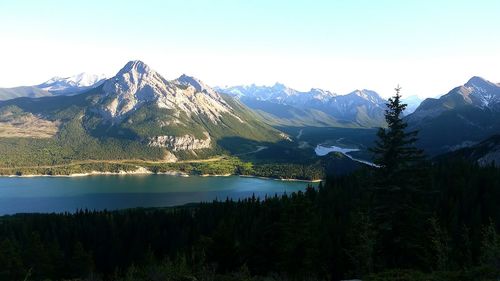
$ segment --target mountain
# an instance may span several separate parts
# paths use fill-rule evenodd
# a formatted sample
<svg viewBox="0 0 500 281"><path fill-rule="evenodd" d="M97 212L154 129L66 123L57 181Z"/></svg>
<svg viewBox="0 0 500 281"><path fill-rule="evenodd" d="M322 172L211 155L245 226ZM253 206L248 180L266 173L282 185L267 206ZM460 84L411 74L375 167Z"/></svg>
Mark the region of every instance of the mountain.
<svg viewBox="0 0 500 281"><path fill-rule="evenodd" d="M385 106L385 100L380 97L376 92L368 90L357 90L346 95L338 95L329 91L314 88L306 92L301 92L288 87L279 83L272 86L258 86L254 85L246 86L236 86L217 89L241 100L244 104L257 111L270 123L274 125L297 125L320 126L353 127L374 127L383 126L383 114Z"/></svg>
<svg viewBox="0 0 500 281"><path fill-rule="evenodd" d="M446 94L437 99L431 98L424 100L414 113L410 114L406 118L412 128L420 130L420 145L432 154L455 150L478 142L500 131L500 86L479 77L472 77L468 82L461 86L455 88Z"/></svg>
<svg viewBox="0 0 500 281"><path fill-rule="evenodd" d="M0 88L0 100L7 100L20 97L31 97L29 98L60 95L70 95L79 93L99 86L105 81L105 77L102 75L94 75L85 73L81 73L73 76L64 78L58 77L54 77L41 84L32 86L24 86L9 88Z"/></svg>
<svg viewBox="0 0 500 281"><path fill-rule="evenodd" d="M40 89L44 90L56 95L70 94L74 94L88 89L97 87L104 82L106 77L103 75L98 75L85 73L81 73L76 75L68 77L54 77L43 83L35 86Z"/></svg>
<svg viewBox="0 0 500 281"><path fill-rule="evenodd" d="M404 97L402 98L402 102L406 104L407 104L406 110L404 112L405 115L408 115L414 112L422 102L423 101L420 97L416 95L411 95L413 96Z"/></svg>
<svg viewBox="0 0 500 281"><path fill-rule="evenodd" d="M40 97L49 96L53 95L49 92L45 90L43 90L34 86L18 86L20 87L6 88L0 88L0 101L3 100L7 100L16 98L21 97L28 97L33 98Z"/></svg>
<svg viewBox="0 0 500 281"><path fill-rule="evenodd" d="M280 142L287 136L265 124L260 118L238 101L226 95L220 94L196 78L184 75L173 81L169 81L141 61L130 61L117 74L97 87L76 95L38 98L22 98L0 102L0 153L4 153L1 162L18 161L37 161L55 163L86 159L148 159L168 161L175 161L179 158L199 158L229 149L233 146L242 146L247 141Z"/></svg>

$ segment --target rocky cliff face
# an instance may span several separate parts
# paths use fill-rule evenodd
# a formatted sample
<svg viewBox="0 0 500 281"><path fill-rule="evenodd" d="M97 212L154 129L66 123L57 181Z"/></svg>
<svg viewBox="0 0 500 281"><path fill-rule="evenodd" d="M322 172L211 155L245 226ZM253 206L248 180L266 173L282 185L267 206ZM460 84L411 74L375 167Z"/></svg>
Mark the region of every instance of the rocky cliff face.
<svg viewBox="0 0 500 281"><path fill-rule="evenodd" d="M231 107L218 93L214 91L197 79L183 75L179 79L172 81L168 81L155 71L141 61L131 61L124 66L113 78L107 80L104 84L103 89L105 93L100 103L103 105L100 109L103 115L115 121L119 121L124 118L127 114L136 110L146 104L154 104L159 108L169 109L175 111L174 115L178 116L184 112L188 117L199 116L207 117L213 123L218 123L222 117L223 112L236 117Z"/></svg>
<svg viewBox="0 0 500 281"><path fill-rule="evenodd" d="M191 135L177 136L172 136L166 135L153 137L148 139L148 145L152 147L161 147L166 148L174 152L178 151L202 149L211 147L211 139L208 133L205 132L206 139L198 139Z"/></svg>

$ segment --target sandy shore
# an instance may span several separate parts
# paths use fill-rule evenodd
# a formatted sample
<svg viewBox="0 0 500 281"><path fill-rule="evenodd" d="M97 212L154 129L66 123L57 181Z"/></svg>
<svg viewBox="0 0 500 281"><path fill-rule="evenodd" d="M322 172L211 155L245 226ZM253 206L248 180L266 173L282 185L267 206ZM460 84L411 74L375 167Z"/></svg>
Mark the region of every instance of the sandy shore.
<svg viewBox="0 0 500 281"><path fill-rule="evenodd" d="M65 175L50 175L40 174L18 175L0 175L0 177L30 178L37 177L80 177L91 176L114 175L166 175L184 177L188 177L192 176L184 172L176 171L170 171L154 173L151 171L143 167L138 167L136 170L130 171L108 172L110 171L102 172L104 171L93 171L85 173L76 173ZM267 180L290 181L296 182L315 183L321 182L323 180L311 180L293 179L275 178L258 176L248 175L237 175L227 173L229 174L203 174L198 176L205 177L221 177L238 176L242 177L263 179Z"/></svg>

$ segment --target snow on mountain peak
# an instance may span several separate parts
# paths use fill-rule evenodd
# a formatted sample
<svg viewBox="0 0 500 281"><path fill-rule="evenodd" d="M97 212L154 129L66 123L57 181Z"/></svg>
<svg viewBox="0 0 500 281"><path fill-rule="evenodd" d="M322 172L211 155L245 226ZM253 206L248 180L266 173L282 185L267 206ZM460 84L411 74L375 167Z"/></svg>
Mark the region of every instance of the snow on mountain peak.
<svg viewBox="0 0 500 281"><path fill-rule="evenodd" d="M473 104L477 105L481 107L487 107L491 104L496 104L500 103L500 87L497 85L487 80L477 76L474 76L465 84L461 90L461 92L464 96L464 98L468 98L469 102Z"/></svg>
<svg viewBox="0 0 500 281"><path fill-rule="evenodd" d="M56 93L61 93L80 92L83 90L99 86L103 82L106 77L103 75L99 75L91 74L83 72L69 77L54 77L41 84L35 87L51 92Z"/></svg>
<svg viewBox="0 0 500 281"><path fill-rule="evenodd" d="M89 87L94 85L100 81L106 78L103 74L99 75L91 74L83 72L79 74L66 78L66 81L75 85L75 86L82 87Z"/></svg>

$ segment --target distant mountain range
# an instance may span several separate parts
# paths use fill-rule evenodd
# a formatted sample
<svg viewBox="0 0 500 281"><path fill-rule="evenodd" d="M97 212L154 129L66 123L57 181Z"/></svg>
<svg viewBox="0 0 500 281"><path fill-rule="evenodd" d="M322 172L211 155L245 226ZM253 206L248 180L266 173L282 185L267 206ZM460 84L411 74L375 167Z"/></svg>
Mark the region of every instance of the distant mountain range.
<svg viewBox="0 0 500 281"><path fill-rule="evenodd" d="M338 95L329 91L314 88L307 92L302 92L289 88L282 84L277 83L273 86L258 86L254 85L246 86L237 86L222 88L218 88L218 90L241 100L244 104L257 111L271 124L285 126L324 126L347 127L376 127L383 126L384 122L384 113L386 100L380 97L376 92L368 90L357 90L345 95Z"/></svg>
<svg viewBox="0 0 500 281"><path fill-rule="evenodd" d="M101 75L80 74L65 78L55 77L41 84L33 86L0 89L0 128L0 138L25 137L44 139L64 140L74 152L76 142L86 149L84 144L109 143L125 147L141 144L138 155L142 155L144 146L151 154L154 149L162 151L158 157L198 157L202 151L223 149L228 140L246 139L255 141L274 142L287 140L289 136L278 131L285 127L324 127L369 128L385 126L384 113L386 100L374 91L364 89L341 95L325 90L314 88L303 93L279 83L272 86L259 86L255 85L212 88L196 78L185 75L169 81L140 61L130 61L113 77L107 80ZM432 155L447 152L474 145L487 138L500 132L500 85L478 77L473 77L463 85L455 88L439 98L429 98L422 101L416 96L404 97L403 102L409 104L405 113L410 129L419 129L419 145Z"/></svg>
<svg viewBox="0 0 500 281"><path fill-rule="evenodd" d="M9 88L0 88L0 100L6 100L21 97L38 97L60 95L68 95L77 94L89 89L94 88L103 83L106 77L103 75L97 75L85 73L81 73L76 75L68 77L54 77L41 84L32 86L24 86Z"/></svg>
<svg viewBox="0 0 500 281"><path fill-rule="evenodd" d="M73 94L81 92L98 86L103 83L106 79L105 75L98 75L85 73L81 73L76 75L68 77L54 77L43 83L34 87L47 91L55 95L69 94Z"/></svg>
<svg viewBox="0 0 500 281"><path fill-rule="evenodd" d="M330 91L314 88L306 92L297 91L277 82L274 86L237 86L221 88L217 87L213 90L233 96L258 113L271 125L288 126L323 126L346 127L377 127L385 125L383 115L386 101L376 92L369 90L357 90L345 95L338 95ZM39 97L61 95L74 95L99 86L105 81L105 77L101 75L95 75L83 73L69 77L54 77L40 85L10 88L0 88L0 100L6 100L19 97ZM417 96L411 96L403 101L408 103L408 108L405 114L412 113L421 101ZM187 82L188 76L180 76L179 81L184 79L183 83ZM188 82L197 82L193 79Z"/></svg>

